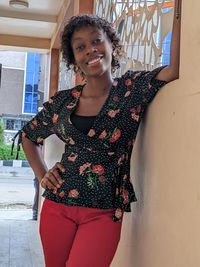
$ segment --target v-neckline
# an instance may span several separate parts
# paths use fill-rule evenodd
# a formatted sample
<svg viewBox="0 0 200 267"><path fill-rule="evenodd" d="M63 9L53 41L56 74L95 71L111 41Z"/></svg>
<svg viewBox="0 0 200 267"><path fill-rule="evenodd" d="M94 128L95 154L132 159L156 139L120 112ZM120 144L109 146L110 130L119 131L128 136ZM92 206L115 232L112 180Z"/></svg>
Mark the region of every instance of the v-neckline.
<svg viewBox="0 0 200 267"><path fill-rule="evenodd" d="M79 103L81 95L82 95L83 89L86 84L86 83L82 85L77 86L80 87L75 89L78 89L80 93L76 99L76 101L74 107L70 110L69 117L71 124L71 125L79 135L82 135L91 138L88 134L90 131L95 129L97 123L99 118L103 115L106 110L106 107L110 101L113 95L115 90L114 90L115 85L114 85L118 78L114 78L111 85L109 93L98 114L96 115L92 125L87 134L84 133L76 128L71 121L71 116L73 112L75 112Z"/></svg>

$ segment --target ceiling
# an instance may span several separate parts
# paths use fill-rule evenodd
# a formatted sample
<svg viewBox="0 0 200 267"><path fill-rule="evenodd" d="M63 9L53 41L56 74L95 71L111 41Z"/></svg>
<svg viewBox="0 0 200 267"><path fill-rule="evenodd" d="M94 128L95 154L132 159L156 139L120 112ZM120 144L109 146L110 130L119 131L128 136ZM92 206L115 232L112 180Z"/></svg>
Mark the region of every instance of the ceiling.
<svg viewBox="0 0 200 267"><path fill-rule="evenodd" d="M59 30L60 20L64 18L70 5L74 1L66 0L28 0L29 7L25 9L17 9L9 6L9 0L0 0L0 49L5 49L5 46L12 46L25 47L29 48L33 47L41 49L48 49L54 46L52 42L56 34Z"/></svg>

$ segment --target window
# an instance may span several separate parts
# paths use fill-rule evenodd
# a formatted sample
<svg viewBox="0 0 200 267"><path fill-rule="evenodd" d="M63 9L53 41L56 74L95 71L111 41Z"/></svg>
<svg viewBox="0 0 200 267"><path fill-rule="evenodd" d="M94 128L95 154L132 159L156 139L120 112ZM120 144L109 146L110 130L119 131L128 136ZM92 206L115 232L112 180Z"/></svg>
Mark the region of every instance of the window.
<svg viewBox="0 0 200 267"><path fill-rule="evenodd" d="M38 92L39 75L40 61L40 54L34 53L27 53L27 59L26 76L25 89L24 104L24 108L23 112L25 113L29 113L33 114L37 113Z"/></svg>
<svg viewBox="0 0 200 267"><path fill-rule="evenodd" d="M172 34L172 32L169 32L165 37L162 43L162 56L161 60L162 65L169 65L170 61L170 46ZM165 13L169 12L171 8L162 8L162 12Z"/></svg>
<svg viewBox="0 0 200 267"><path fill-rule="evenodd" d="M6 130L13 130L14 128L14 120L10 119L7 119L6 122Z"/></svg>

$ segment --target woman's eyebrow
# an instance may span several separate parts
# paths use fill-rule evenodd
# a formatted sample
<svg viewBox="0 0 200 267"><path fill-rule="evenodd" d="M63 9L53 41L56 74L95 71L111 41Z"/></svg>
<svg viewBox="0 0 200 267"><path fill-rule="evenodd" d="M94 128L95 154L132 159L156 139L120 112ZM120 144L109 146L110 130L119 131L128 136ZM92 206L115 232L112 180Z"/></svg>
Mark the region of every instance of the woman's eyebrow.
<svg viewBox="0 0 200 267"><path fill-rule="evenodd" d="M84 37L76 37L72 39L74 43L75 40L76 41L80 41L84 40ZM91 31L90 35L91 33L91 35L96 34L101 35L101 31L96 30L92 30L94 31Z"/></svg>
<svg viewBox="0 0 200 267"><path fill-rule="evenodd" d="M76 37L71 40L75 41L79 41L84 39L81 37Z"/></svg>

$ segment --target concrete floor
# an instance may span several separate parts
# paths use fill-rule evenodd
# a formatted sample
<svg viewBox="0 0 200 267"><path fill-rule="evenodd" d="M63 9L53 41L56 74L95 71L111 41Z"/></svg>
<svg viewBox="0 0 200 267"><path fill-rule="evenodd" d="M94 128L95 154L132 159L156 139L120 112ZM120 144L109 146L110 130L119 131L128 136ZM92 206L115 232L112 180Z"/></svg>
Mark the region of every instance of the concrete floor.
<svg viewBox="0 0 200 267"><path fill-rule="evenodd" d="M22 168L15 169L7 167L0 167L0 267L45 267L44 262L41 244L39 235L38 222L31 220L32 216L32 207L34 195L33 175L30 169Z"/></svg>
<svg viewBox="0 0 200 267"><path fill-rule="evenodd" d="M30 220L0 220L0 267L44 267L44 262L42 252L41 244L38 232L38 222Z"/></svg>

